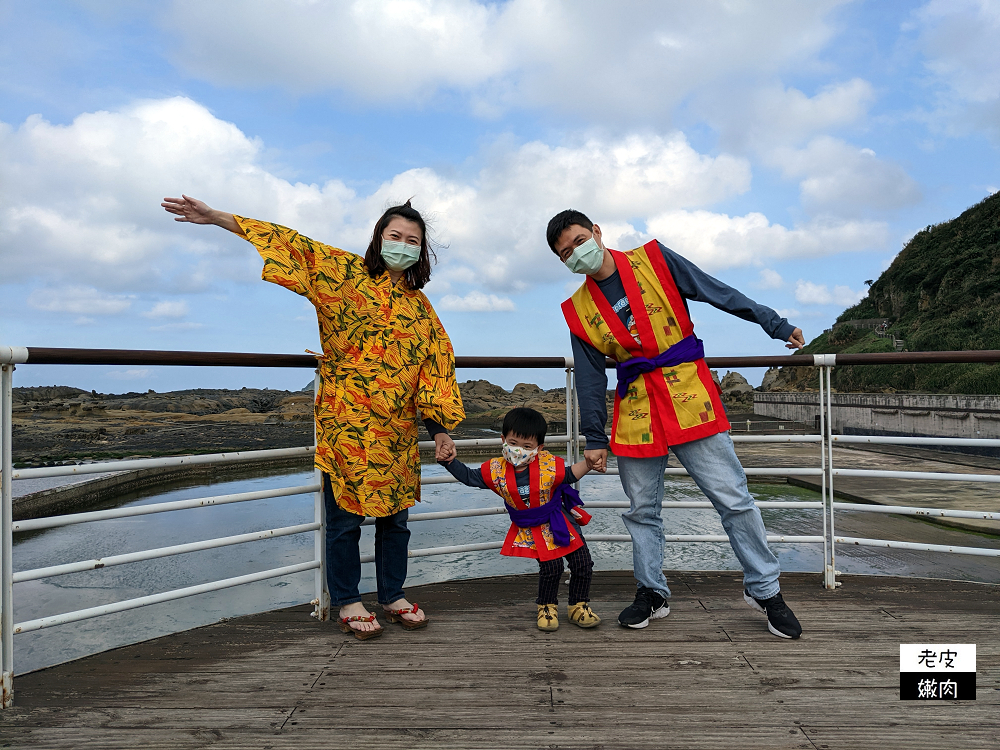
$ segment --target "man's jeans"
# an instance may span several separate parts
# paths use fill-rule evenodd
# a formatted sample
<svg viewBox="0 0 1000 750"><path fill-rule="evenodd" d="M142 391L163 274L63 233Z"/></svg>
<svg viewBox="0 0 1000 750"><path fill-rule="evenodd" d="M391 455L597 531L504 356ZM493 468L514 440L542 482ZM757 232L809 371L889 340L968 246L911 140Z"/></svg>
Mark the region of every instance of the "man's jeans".
<svg viewBox="0 0 1000 750"><path fill-rule="evenodd" d="M360 549L361 526L366 517L351 513L337 506L328 479L324 477L324 495L326 510L326 542L327 580L332 606L341 607L347 604L361 601L359 586L361 575ZM392 515L375 519L375 560L378 603L386 605L404 598L403 586L407 571L407 552L410 532L407 526L408 510L404 509Z"/></svg>
<svg viewBox="0 0 1000 750"><path fill-rule="evenodd" d="M732 440L727 432L671 447L674 454L717 510L734 551L744 570L744 585L756 599L767 599L778 593L779 563L767 545L765 529L760 512L748 490L746 476L736 456ZM664 494L664 471L667 465L667 456L644 458L617 457L623 489L631 502L630 510L622 516L633 542L634 574L639 586L649 587L667 598L670 593L663 571L664 535L661 507Z"/></svg>

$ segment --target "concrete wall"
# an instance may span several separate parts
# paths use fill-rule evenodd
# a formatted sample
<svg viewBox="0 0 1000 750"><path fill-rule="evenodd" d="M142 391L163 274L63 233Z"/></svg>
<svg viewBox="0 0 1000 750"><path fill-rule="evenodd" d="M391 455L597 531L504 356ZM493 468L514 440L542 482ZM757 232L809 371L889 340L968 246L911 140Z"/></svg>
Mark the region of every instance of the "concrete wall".
<svg viewBox="0 0 1000 750"><path fill-rule="evenodd" d="M291 468L310 469L313 463L312 456L294 458L251 460L212 465L208 464L172 466L125 471L92 480L65 485L13 498L13 520L17 521L54 515L80 512L93 509L100 504L117 500L123 495L139 490L181 481L201 480L214 482L250 476L261 476L271 470L279 471Z"/></svg>
<svg viewBox="0 0 1000 750"><path fill-rule="evenodd" d="M834 393L832 397L833 415L833 432L841 434L895 435L978 438L1000 438L1000 396L979 396L936 394L868 394ZM818 393L754 392L754 413L782 419L813 422L819 413Z"/></svg>

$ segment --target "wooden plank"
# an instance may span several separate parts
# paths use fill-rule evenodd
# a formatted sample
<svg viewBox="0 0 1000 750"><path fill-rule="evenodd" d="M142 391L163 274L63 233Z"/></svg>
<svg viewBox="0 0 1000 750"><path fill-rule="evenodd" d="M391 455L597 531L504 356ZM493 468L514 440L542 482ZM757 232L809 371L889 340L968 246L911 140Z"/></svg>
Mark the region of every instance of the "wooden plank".
<svg viewBox="0 0 1000 750"><path fill-rule="evenodd" d="M310 618L304 607L237 619L127 647L15 679L15 709L0 712L0 745L32 747L296 747L363 747L563 747L796 748L893 746L894 741L920 748L929 736L941 739L949 726L976 725L963 739L990 744L1000 701L1000 643L979 643L980 701L935 707L898 701L898 644L947 637L952 642L977 642L997 628L995 588L945 581L852 579L850 589L827 593L816 586L816 575L783 575L782 587L807 629L799 641L778 640L767 632L765 619L741 602L741 576L729 572L672 574L672 615L639 632L618 627L614 619L634 583L629 573L602 573L595 576L595 607L608 621L590 632L565 624L554 634L535 629L533 606L525 597L534 576L436 584L409 592L433 613L431 627L411 633L393 625L378 641L360 642Z"/></svg>

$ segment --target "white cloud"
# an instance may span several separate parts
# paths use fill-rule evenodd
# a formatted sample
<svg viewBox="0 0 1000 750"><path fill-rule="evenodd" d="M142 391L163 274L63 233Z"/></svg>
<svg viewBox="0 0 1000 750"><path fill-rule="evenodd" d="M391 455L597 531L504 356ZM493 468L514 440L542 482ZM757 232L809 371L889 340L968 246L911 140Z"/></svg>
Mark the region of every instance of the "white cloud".
<svg viewBox="0 0 1000 750"><path fill-rule="evenodd" d="M511 312L517 310L512 300L506 297L502 297L492 294L487 295L479 291L473 291L462 297L455 295L448 295L440 299L437 307L442 310L464 312Z"/></svg>
<svg viewBox="0 0 1000 750"><path fill-rule="evenodd" d="M495 37L501 9L466 0L386 0L382 2L309 2L283 3L201 2L197 0L175 0L164 14L164 22L175 31L181 43L174 55L176 61L193 73L225 85L262 86L279 85L298 93L335 89L347 90L366 100L402 99L410 102L431 95L436 88L467 90L510 69L512 51Z"/></svg>
<svg viewBox="0 0 1000 750"><path fill-rule="evenodd" d="M259 259L220 233L173 224L159 206L164 194L196 191L255 215L282 215L314 227L325 228L343 217L345 202L354 200L354 193L335 180L322 185L289 184L259 166L262 145L191 100L179 97L153 101L141 101L112 112L84 113L67 125L53 125L34 115L16 129L0 123L0 148L5 156L0 165L0 261L6 283L41 277L57 284L86 285L108 291L154 291L159 295L206 289L219 280L251 280L259 276Z"/></svg>
<svg viewBox="0 0 1000 750"><path fill-rule="evenodd" d="M7 156L0 164L0 261L6 282L86 287L123 310L137 294L155 296L144 315L169 320L187 315L187 302L171 295L216 289L232 282L257 283L260 259L242 242L214 227L178 225L158 206L163 196L183 193L204 199L213 206L286 224L312 237L359 253L366 246L372 226L388 202L415 196L414 205L435 218L435 236L443 245L433 281L434 295L449 293L453 284L483 293L514 294L539 283L568 282L568 272L546 246L543 232L550 216L573 205L600 222L610 245L633 248L653 235L709 270L768 263L775 259L818 256L885 246L885 226L879 222L822 218L789 229L757 213L734 217L709 211L708 206L748 191L751 177L748 161L725 153L709 157L696 151L682 133L625 135L614 139L593 134L562 145L500 139L483 154L483 166L468 178L421 167L402 172L364 196L336 180L315 184L290 183L261 166L263 145L187 98L136 102L118 111L83 114L61 127L32 116L20 128L0 127L0 147Z"/></svg>
<svg viewBox="0 0 1000 750"><path fill-rule="evenodd" d="M703 211L671 211L651 217L647 223L649 234L708 271L768 263L777 260L798 257L823 257L843 252L868 250L885 246L888 232L885 223L868 221L818 220L789 229L779 224L773 224L762 214L756 212L736 217Z"/></svg>
<svg viewBox="0 0 1000 750"><path fill-rule="evenodd" d="M189 313L189 308L188 303L184 300L165 300L157 303L149 310L142 313L143 317L156 318L181 318L185 316Z"/></svg>
<svg viewBox="0 0 1000 750"><path fill-rule="evenodd" d="M851 307L866 296L866 291L852 291L848 286L840 285L834 286L832 290L825 284L819 284L799 279L796 284L795 297L800 304L809 305L826 305L833 304L845 307Z"/></svg>
<svg viewBox="0 0 1000 750"><path fill-rule="evenodd" d="M856 124L867 116L868 110L875 100L875 92L869 82L859 78L830 84L811 97L796 88L787 88L776 81L756 86L741 85L733 88L721 88L702 95L696 107L720 132L720 141L727 150L742 152L750 150L764 153L777 146L792 146L834 129Z"/></svg>
<svg viewBox="0 0 1000 750"><path fill-rule="evenodd" d="M49 312L68 313L86 316L107 316L121 314L131 307L134 297L129 295L107 295L93 288L78 286L57 288L37 288L28 295L28 305L35 309ZM81 323L93 322L87 317L77 319Z"/></svg>
<svg viewBox="0 0 1000 750"><path fill-rule="evenodd" d="M779 169L785 178L799 181L803 205L811 214L855 217L898 208L920 201L921 194L916 182L897 164L880 159L871 149L858 147L830 135L831 131L862 123L875 99L875 91L869 82L857 78L825 87L812 97L776 82L764 85L714 89L703 95L695 106L720 133L720 144L733 153L754 153L765 165Z"/></svg>
<svg viewBox="0 0 1000 750"><path fill-rule="evenodd" d="M191 270L191 258L175 258L167 251L175 242L155 219L160 191L193 180L215 182L209 165L225 162L230 170L251 158L257 147L231 125L216 119L202 107L184 98L139 103L119 111L81 114L68 126L53 125L34 115L19 128L0 127L0 146L6 156L0 168L0 257L7 282L41 274L109 289L164 288L172 285L198 286L197 269Z"/></svg>
<svg viewBox="0 0 1000 750"><path fill-rule="evenodd" d="M668 207L701 207L742 193L750 187L750 168L746 160L727 155L709 156L698 153L679 132L666 135L634 134L611 140L593 136L568 145L554 146L537 141L518 145L502 140L486 153L486 165L471 179L447 177L425 167L400 173L367 196L357 194L335 179L321 185L292 184L260 166L262 145L187 98L137 102L118 111L81 114L70 125L53 125L34 115L18 128L0 128L0 147L8 156L0 166L0 259L10 282L41 277L57 282L85 283L108 291L153 292L158 296L209 289L219 281L255 281L259 276L259 259L216 228L177 226L158 206L164 195L185 193L208 200L212 205L278 221L348 249L363 249L374 222L388 202L415 195L415 204L438 217L437 234L448 246L442 253L442 281L477 283L520 289L537 281L549 281L565 272L544 246L544 226L550 216L569 205L585 208L606 223L632 230L626 219ZM156 314L181 309L168 298Z"/></svg>
<svg viewBox="0 0 1000 750"><path fill-rule="evenodd" d="M791 308L783 308L775 310L779 316L783 317L791 321L792 320L801 316L801 312L797 309Z"/></svg>
<svg viewBox="0 0 1000 750"><path fill-rule="evenodd" d="M931 0L914 14L921 27L921 45L926 56L926 66L962 100L981 103L995 100L1000 94L1000 47L996 43L1000 35L1000 4L994 0Z"/></svg>
<svg viewBox="0 0 1000 750"><path fill-rule="evenodd" d="M943 124L947 130L963 133L972 128L981 128L1000 138L1000 46L996 43L1000 35L1000 4L994 0L931 0L914 13L914 26L919 32L918 44L925 57L925 65L938 89L937 109L931 115L932 124Z"/></svg>
<svg viewBox="0 0 1000 750"><path fill-rule="evenodd" d="M761 289L776 289L780 288L784 285L784 281L780 274L771 269L765 268L760 271L759 280L756 286Z"/></svg>
<svg viewBox="0 0 1000 750"><path fill-rule="evenodd" d="M856 215L894 209L913 204L921 199L920 187L899 165L879 159L871 149L855 147L841 140L826 135L813 139L804 149L776 148L770 152L769 161L779 167L787 178L801 178L800 185L804 207L817 213L834 213L838 215Z"/></svg>
<svg viewBox="0 0 1000 750"><path fill-rule="evenodd" d="M191 74L222 85L277 86L296 92L346 91L364 101L424 104L436 93L465 95L473 111L488 115L512 106L546 107L561 112L571 111L596 121L628 117L655 123L691 93L728 76L755 76L802 64L826 44L837 30L825 19L840 0L805 3L788 0L761 4L712 0L696 3L608 3L597 0L517 0L489 5L469 0L391 0L384 2L237 3L176 0L163 12L164 23L174 31L179 44L172 57Z"/></svg>

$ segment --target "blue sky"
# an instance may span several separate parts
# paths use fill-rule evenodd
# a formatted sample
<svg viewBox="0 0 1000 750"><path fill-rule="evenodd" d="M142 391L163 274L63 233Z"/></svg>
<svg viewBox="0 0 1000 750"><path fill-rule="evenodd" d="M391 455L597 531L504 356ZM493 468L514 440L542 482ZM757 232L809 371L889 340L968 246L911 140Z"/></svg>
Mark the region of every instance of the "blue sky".
<svg viewBox="0 0 1000 750"><path fill-rule="evenodd" d="M600 223L611 246L627 249L655 237L710 272L785 315L812 339L858 298L916 230L950 218L1000 188L1000 2L657 2L625 4L523 0L484 4L466 0L387 0L380 2L34 2L6 0L0 10L0 342L8 345L292 352L319 348L315 318L305 300L259 280L260 261L249 245L217 228L175 224L159 207L160 198L184 192L219 208L289 225L323 242L361 252L381 210L408 197L431 218L440 256L428 293L460 354L568 355L568 334L557 307L577 282L546 248L543 226L552 213L572 205ZM57 368L19 367L17 385L64 383L107 391L229 386L301 387L309 377L304 372L133 368ZM757 327L695 302L692 314L709 355L779 354L786 350ZM509 387L521 379L553 388L561 373L461 371L460 379L485 377Z"/></svg>

